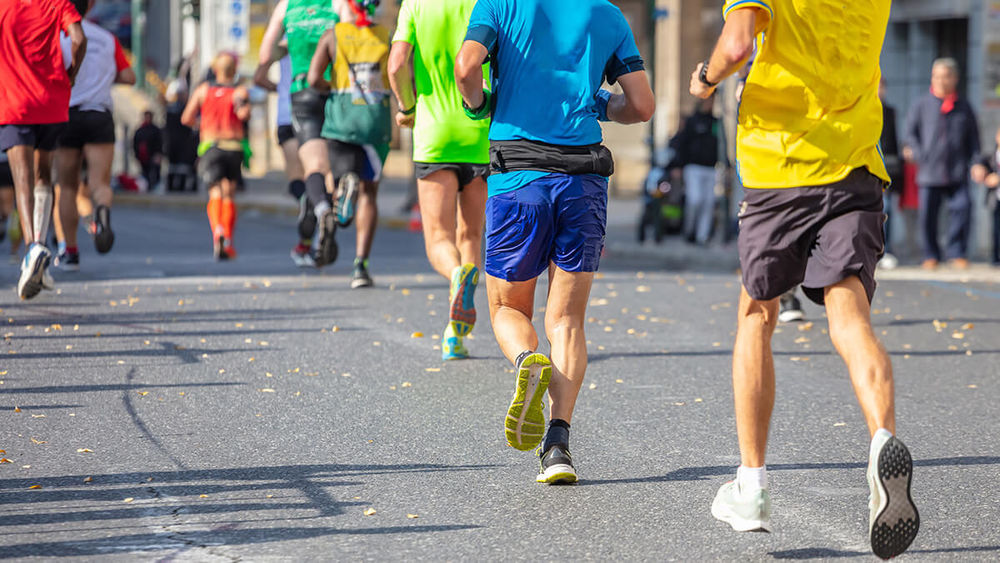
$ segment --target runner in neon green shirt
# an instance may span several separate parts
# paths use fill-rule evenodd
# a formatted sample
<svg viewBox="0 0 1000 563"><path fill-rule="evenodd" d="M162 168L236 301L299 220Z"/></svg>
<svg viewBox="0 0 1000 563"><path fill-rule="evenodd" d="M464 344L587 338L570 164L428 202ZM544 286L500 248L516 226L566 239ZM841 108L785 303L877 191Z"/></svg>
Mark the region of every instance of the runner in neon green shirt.
<svg viewBox="0 0 1000 563"><path fill-rule="evenodd" d="M474 297L481 265L481 240L485 222L486 178L489 173L489 120L474 121L466 117L454 78L454 62L462 45L476 0L405 0L401 6L389 61L389 78L400 108L395 120L400 127L413 127L414 157L427 256L435 270L451 281L449 322L442 339L442 358L447 360L469 357L462 339L471 332L476 319Z"/></svg>
<svg viewBox="0 0 1000 563"><path fill-rule="evenodd" d="M331 191L330 166L326 142L321 135L325 117L326 95L308 87L306 77L312 57L323 33L338 23L340 19L335 0L280 0L275 7L261 43L258 60L264 62L276 60L274 51L284 36L290 58L292 79L290 88L292 121L293 130L299 143L299 157L302 163L306 193L321 196ZM311 239L316 231L317 221L312 207L315 196L302 198L298 225L300 238Z"/></svg>

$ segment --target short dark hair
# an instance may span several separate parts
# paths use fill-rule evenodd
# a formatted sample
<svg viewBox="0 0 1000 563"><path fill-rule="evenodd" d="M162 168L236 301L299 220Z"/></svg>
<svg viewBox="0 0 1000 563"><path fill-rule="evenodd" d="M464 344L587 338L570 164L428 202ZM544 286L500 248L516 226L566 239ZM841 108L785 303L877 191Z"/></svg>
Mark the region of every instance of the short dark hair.
<svg viewBox="0 0 1000 563"><path fill-rule="evenodd" d="M72 0L73 5L81 17L84 17L89 10L90 0Z"/></svg>

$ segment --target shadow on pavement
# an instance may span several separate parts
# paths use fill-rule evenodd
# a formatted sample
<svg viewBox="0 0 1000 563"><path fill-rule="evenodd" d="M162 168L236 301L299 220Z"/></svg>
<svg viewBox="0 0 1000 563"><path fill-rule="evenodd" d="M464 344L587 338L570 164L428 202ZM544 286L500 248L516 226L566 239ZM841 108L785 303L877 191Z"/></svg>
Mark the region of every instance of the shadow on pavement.
<svg viewBox="0 0 1000 563"><path fill-rule="evenodd" d="M139 519L158 519L156 527L166 531L88 539L24 543L4 546L0 558L35 556L72 556L256 544L337 535L409 534L475 529L481 526L464 524L337 528L327 526L295 527L288 526L243 528L238 526L266 521L247 517L266 511L306 510L314 512L306 517L288 517L287 513L270 521L286 524L293 520L312 520L345 514L345 507L367 504L361 501L339 501L329 494L329 487L362 486L365 478L393 474L470 471L487 470L498 466L422 464L375 465L318 464L218 469L139 472L0 480L0 502L8 511L0 523L0 536L22 534L11 530L11 526L46 525L103 521L124 521L133 526L149 525ZM69 507L53 506L51 512L31 512L31 505L41 503L92 502L119 503L128 498L136 499L126 507L71 511ZM208 530L173 531L172 526L206 526L206 522L181 520L182 515L238 513L242 516ZM211 503L204 501L205 495L248 493L239 498ZM92 527L93 532L111 529Z"/></svg>
<svg viewBox="0 0 1000 563"><path fill-rule="evenodd" d="M767 554L776 559L793 559L797 560L814 559L826 559L856 557L871 557L871 552L848 551L817 547L815 548L804 548L770 552ZM992 546L975 546L933 549L918 549L906 550L907 554L920 553L928 554L949 553L967 553L1000 551L1000 545Z"/></svg>
<svg viewBox="0 0 1000 563"><path fill-rule="evenodd" d="M664 475L616 479L592 480L581 480L579 486L607 485L683 481L694 481L705 480L712 477L730 476L735 474L735 466L711 466L680 468ZM979 465L1000 465L1000 456L958 456L945 458L917 459L912 462L918 467L960 466ZM833 462L831 463L789 463L767 464L769 471L794 470L864 469L868 465L863 462Z"/></svg>

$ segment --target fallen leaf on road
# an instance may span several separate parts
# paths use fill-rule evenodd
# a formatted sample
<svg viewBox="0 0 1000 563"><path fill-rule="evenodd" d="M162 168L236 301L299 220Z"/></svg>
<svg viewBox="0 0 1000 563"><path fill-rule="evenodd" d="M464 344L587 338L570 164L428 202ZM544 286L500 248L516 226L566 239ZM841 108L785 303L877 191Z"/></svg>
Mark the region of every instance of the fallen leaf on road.
<svg viewBox="0 0 1000 563"><path fill-rule="evenodd" d="M262 388L258 389L259 392L270 393L274 393L275 391L274 389L270 388Z"/></svg>
<svg viewBox="0 0 1000 563"><path fill-rule="evenodd" d="M94 451L93 450L86 448L79 448L78 450L77 448L77 453L91 453Z"/></svg>
<svg viewBox="0 0 1000 563"><path fill-rule="evenodd" d="M683 406L686 404L683 402L675 402L674 405L677 406Z"/></svg>
<svg viewBox="0 0 1000 563"><path fill-rule="evenodd" d="M341 376L344 377L350 377L353 376L349 373L342 373Z"/></svg>
<svg viewBox="0 0 1000 563"><path fill-rule="evenodd" d="M208 495L204 494L200 494L199 497L200 498L208 498Z"/></svg>
<svg viewBox="0 0 1000 563"><path fill-rule="evenodd" d="M971 330L975 327L974 323L967 323L961 326L962 331L963 330Z"/></svg>
<svg viewBox="0 0 1000 563"><path fill-rule="evenodd" d="M47 442L48 441L39 440L32 437L31 439L30 437L31 442L37 445L46 444Z"/></svg>
<svg viewBox="0 0 1000 563"><path fill-rule="evenodd" d="M844 422L837 422L839 423L834 423L833 427L841 427L846 426L846 423Z"/></svg>
<svg viewBox="0 0 1000 563"><path fill-rule="evenodd" d="M41 489L42 487L41 485L35 484L37 485L32 485L27 488L31 489Z"/></svg>
<svg viewBox="0 0 1000 563"><path fill-rule="evenodd" d="M808 357L802 357L794 356L790 358L791 361L796 362L805 362L810 360L810 358Z"/></svg>
<svg viewBox="0 0 1000 563"><path fill-rule="evenodd" d="M813 327L813 322L807 322L798 326L798 331L803 332L810 331Z"/></svg>
<svg viewBox="0 0 1000 563"><path fill-rule="evenodd" d="M298 367L296 367L296 368L288 370L288 373L298 373L300 372L300 368Z"/></svg>
<svg viewBox="0 0 1000 563"><path fill-rule="evenodd" d="M419 518L419 515L417 514L409 514L409 513L405 516L409 519L415 519Z"/></svg>
<svg viewBox="0 0 1000 563"><path fill-rule="evenodd" d="M14 412L17 413L18 413L22 412L20 408L16 406L14 408Z"/></svg>
<svg viewBox="0 0 1000 563"><path fill-rule="evenodd" d="M372 516L376 514L378 512L373 508L368 508L362 513L366 516Z"/></svg>
<svg viewBox="0 0 1000 563"><path fill-rule="evenodd" d="M956 331L952 333L951 337L954 339L963 339L965 338L965 334L961 332Z"/></svg>
<svg viewBox="0 0 1000 563"><path fill-rule="evenodd" d="M263 347L269 346L269 342L267 341L261 341L257 344Z"/></svg>
<svg viewBox="0 0 1000 563"><path fill-rule="evenodd" d="M695 404L696 403L700 403L703 402L703 399L701 398L698 398L694 399Z"/></svg>
<svg viewBox="0 0 1000 563"><path fill-rule="evenodd" d="M3 457L5 458L0 458L0 464L7 463L13 463L12 461L7 458Z"/></svg>
<svg viewBox="0 0 1000 563"><path fill-rule="evenodd" d="M419 332L414 332L411 334L411 338L422 338L424 337L424 333L417 331Z"/></svg>
<svg viewBox="0 0 1000 563"><path fill-rule="evenodd" d="M721 347L721 342L713 342L712 345L714 347Z"/></svg>
<svg viewBox="0 0 1000 563"><path fill-rule="evenodd" d="M912 349L912 345L910 344L903 344L903 349L908 350Z"/></svg>
<svg viewBox="0 0 1000 563"><path fill-rule="evenodd" d="M219 374L221 374L225 373L226 370L222 368L221 367L218 371Z"/></svg>
<svg viewBox="0 0 1000 563"><path fill-rule="evenodd" d="M331 332L339 332L339 327L335 325L331 328Z"/></svg>
<svg viewBox="0 0 1000 563"><path fill-rule="evenodd" d="M382 343L379 341L374 341L373 344L373 346L381 346Z"/></svg>
<svg viewBox="0 0 1000 563"><path fill-rule="evenodd" d="M441 370L441 368L425 368L425 371L428 372L440 372Z"/></svg>
<svg viewBox="0 0 1000 563"><path fill-rule="evenodd" d="M411 293L409 289L405 288L404 287L401 291L401 294L405 296L407 296Z"/></svg>
<svg viewBox="0 0 1000 563"><path fill-rule="evenodd" d="M314 377L319 376L319 372L308 372L304 374L304 375L308 377Z"/></svg>
<svg viewBox="0 0 1000 563"><path fill-rule="evenodd" d="M976 389L978 386L975 384L971 384L967 386L967 388L972 389Z"/></svg>
<svg viewBox="0 0 1000 563"><path fill-rule="evenodd" d="M273 498L274 495L272 494L268 494L264 496L266 497L264 498Z"/></svg>
<svg viewBox="0 0 1000 563"><path fill-rule="evenodd" d="M794 340L794 343L798 344L810 342L810 338L803 336L799 337Z"/></svg>
<svg viewBox="0 0 1000 563"><path fill-rule="evenodd" d="M248 360L248 362L253 362L255 361L255 357L250 357Z"/></svg>
<svg viewBox="0 0 1000 563"><path fill-rule="evenodd" d="M388 388L391 390L395 390L398 388L394 385L393 385Z"/></svg>
<svg viewBox="0 0 1000 563"><path fill-rule="evenodd" d="M592 390L597 388L597 385L595 383L591 383L588 388Z"/></svg>
<svg viewBox="0 0 1000 563"><path fill-rule="evenodd" d="M620 384L624 383L623 379L616 379L616 383Z"/></svg>
<svg viewBox="0 0 1000 563"><path fill-rule="evenodd" d="M30 416L33 418L44 418L47 416L43 414L34 415L34 414Z"/></svg>
<svg viewBox="0 0 1000 563"><path fill-rule="evenodd" d="M93 478L89 476L82 481L85 483L89 483L93 481Z"/></svg>
<svg viewBox="0 0 1000 563"><path fill-rule="evenodd" d="M265 377L273 377L273 374L269 372L265 372Z"/></svg>
<svg viewBox="0 0 1000 563"><path fill-rule="evenodd" d="M401 387L406 388L412 387L412 383L407 381L408 382L403 382L401 385Z"/></svg>
<svg viewBox="0 0 1000 563"><path fill-rule="evenodd" d="M968 356L972 356L973 354L972 350L966 350L966 355Z"/></svg>
<svg viewBox="0 0 1000 563"><path fill-rule="evenodd" d="M134 501L134 498L132 497L128 497L122 500L125 503L130 503Z"/></svg>

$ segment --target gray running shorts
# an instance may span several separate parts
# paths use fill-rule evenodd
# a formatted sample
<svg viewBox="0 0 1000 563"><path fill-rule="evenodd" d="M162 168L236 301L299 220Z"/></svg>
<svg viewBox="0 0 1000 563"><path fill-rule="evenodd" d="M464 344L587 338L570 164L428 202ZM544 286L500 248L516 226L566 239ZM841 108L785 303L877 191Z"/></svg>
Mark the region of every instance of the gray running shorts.
<svg viewBox="0 0 1000 563"><path fill-rule="evenodd" d="M741 205L738 246L744 284L750 296L758 300L771 300L801 284L807 298L820 305L824 304L824 289L851 276L859 276L871 302L876 286L874 276L876 264L884 253L883 181L863 168L853 170L844 180L829 185L774 189L746 189L746 196Z"/></svg>

